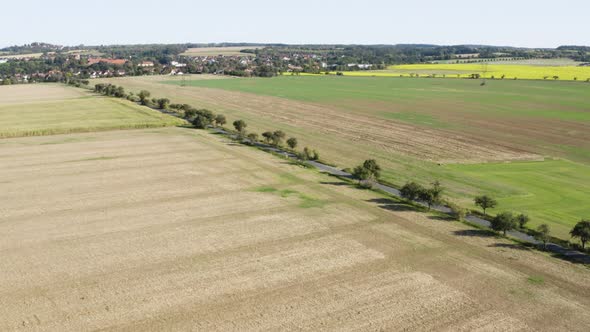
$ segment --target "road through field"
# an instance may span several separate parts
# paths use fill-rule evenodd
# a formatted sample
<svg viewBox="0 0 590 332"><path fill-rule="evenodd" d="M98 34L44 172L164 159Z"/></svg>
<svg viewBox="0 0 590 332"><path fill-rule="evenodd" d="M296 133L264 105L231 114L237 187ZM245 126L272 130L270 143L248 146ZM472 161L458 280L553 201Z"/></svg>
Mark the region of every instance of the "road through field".
<svg viewBox="0 0 590 332"><path fill-rule="evenodd" d="M547 243L545 249L549 251L557 254L566 259L585 264L590 264L590 256L579 251L566 248L554 243ZM333 166L326 165L318 161L308 160L304 162L325 173L345 178L354 179L353 175ZM517 230L509 230L507 235L518 240L535 245L541 245L541 242L536 239L532 236ZM255 142L254 145L263 149L284 155L288 158L301 161L297 155L266 144ZM398 198L402 198L401 193L397 188L379 183L375 183L374 189L380 190ZM467 215L465 220L476 225L487 228L491 228L491 223L487 220L481 218L475 215ZM440 212L449 214L452 210L448 207L443 205L434 205L430 209ZM231 136L234 140L236 137L227 131L219 128L214 128L213 132ZM426 207L426 203L417 200L414 202ZM251 143L247 138L245 141Z"/></svg>
<svg viewBox="0 0 590 332"><path fill-rule="evenodd" d="M470 331L475 329L513 331L544 330L584 331L590 323L590 271L582 266L555 259L457 223L445 222L374 193L358 190L330 176L296 166L263 152L202 131L183 128L150 129L5 139L0 144L0 265L0 330L42 331L216 330L220 331L267 330L429 330Z"/></svg>

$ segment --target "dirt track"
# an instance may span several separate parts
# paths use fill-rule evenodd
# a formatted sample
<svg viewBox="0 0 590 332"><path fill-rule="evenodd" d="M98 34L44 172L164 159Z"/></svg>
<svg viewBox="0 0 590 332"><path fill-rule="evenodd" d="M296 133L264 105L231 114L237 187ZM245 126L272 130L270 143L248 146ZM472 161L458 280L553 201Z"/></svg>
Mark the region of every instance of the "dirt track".
<svg viewBox="0 0 590 332"><path fill-rule="evenodd" d="M275 330L279 329L330 330L531 330L584 330L590 323L590 274L587 269L514 248L502 240L478 236L462 225L435 220L392 204L385 206L374 194L342 186L327 177L289 165L262 152L221 142L219 138L199 131L171 128L152 130L126 131L3 140L0 151L0 233L0 266L0 330L37 330L74 331L100 329L115 330ZM320 207L303 208L301 196L324 202ZM542 278L542 283L530 283L529 277ZM271 187L278 191L259 190Z"/></svg>

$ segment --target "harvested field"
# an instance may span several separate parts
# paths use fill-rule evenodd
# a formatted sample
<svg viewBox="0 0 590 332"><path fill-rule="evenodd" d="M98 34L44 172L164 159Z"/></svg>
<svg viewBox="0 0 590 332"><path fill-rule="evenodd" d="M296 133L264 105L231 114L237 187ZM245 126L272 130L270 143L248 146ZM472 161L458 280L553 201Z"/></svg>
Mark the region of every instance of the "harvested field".
<svg viewBox="0 0 590 332"><path fill-rule="evenodd" d="M56 84L0 86L0 138L26 136L32 136L119 129L136 128L148 128L182 124L185 122L178 119L124 100L93 95L87 90L78 89Z"/></svg>
<svg viewBox="0 0 590 332"><path fill-rule="evenodd" d="M252 54L241 52L243 50L250 49L255 49L262 48L259 46L240 46L238 47L208 47L190 48L185 52L180 55L187 56L216 56L220 55L229 56L247 56Z"/></svg>
<svg viewBox="0 0 590 332"><path fill-rule="evenodd" d="M69 331L92 330L377 330L559 330L584 331L590 322L589 269L510 246L510 242L492 237L463 235L474 231L463 225L431 219L428 215L399 208L381 208L382 197L367 191L360 191L309 170L285 164L284 160L201 131L178 128L151 129L5 139L0 150L0 231L4 235L0 243L0 277L0 330L50 330ZM301 205L302 198L323 201L318 205Z"/></svg>

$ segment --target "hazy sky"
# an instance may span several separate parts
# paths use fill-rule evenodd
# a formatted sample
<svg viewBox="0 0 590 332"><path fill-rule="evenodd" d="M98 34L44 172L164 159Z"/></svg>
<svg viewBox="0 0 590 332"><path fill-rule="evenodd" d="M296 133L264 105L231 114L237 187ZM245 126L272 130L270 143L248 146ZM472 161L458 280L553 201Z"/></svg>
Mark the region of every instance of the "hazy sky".
<svg viewBox="0 0 590 332"><path fill-rule="evenodd" d="M453 44L482 44L533 47L553 47L561 45L590 45L590 0L444 0L406 0L402 1L370 0L359 1L337 0L300 0L296 1L264 0L251 1L217 0L200 1L196 0L116 0L85 1L61 0L26 0L14 1L2 0L0 7L0 20L2 27L0 34L0 47L39 41L65 45L85 45L143 43L228 42L383 44L412 43Z"/></svg>

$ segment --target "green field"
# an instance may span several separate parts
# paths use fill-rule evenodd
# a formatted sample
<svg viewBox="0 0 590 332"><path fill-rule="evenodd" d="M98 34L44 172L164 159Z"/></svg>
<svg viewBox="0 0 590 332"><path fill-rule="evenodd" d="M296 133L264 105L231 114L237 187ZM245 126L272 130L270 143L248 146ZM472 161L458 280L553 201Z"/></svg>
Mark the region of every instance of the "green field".
<svg viewBox="0 0 590 332"><path fill-rule="evenodd" d="M28 86L18 86L0 87L0 97L4 100L0 104L0 138L26 136L31 136L118 129L159 127L180 124L184 121L175 118L124 100L94 96L83 90L62 86L52 86L44 85Z"/></svg>
<svg viewBox="0 0 590 332"><path fill-rule="evenodd" d="M530 226L534 228L544 222L550 222L556 234L567 239L567 233L575 222L590 215L590 206L587 201L590 196L590 170L588 166L583 165L564 160L549 160L542 162L520 162L505 164L451 165L447 166L451 174L475 180L484 191L498 197L499 208L487 210L491 213L505 211L511 211L528 214L531 218Z"/></svg>
<svg viewBox="0 0 590 332"><path fill-rule="evenodd" d="M264 79L191 80L181 93L189 94L191 87L208 90L190 93L196 96L192 103L198 103L200 94L222 90L247 94L239 97L245 107L237 109L220 101L206 106L225 112L232 117L241 117L247 120L252 131L280 128L299 137L302 142L319 148L325 158L347 168L367 157L377 158L385 167L384 178L400 186L409 179L425 184L438 178L447 188L448 196L466 206L472 206L472 199L477 194L488 193L498 198L501 204L498 209L531 214L531 226L546 222L551 224L555 235L566 239L572 225L581 219L590 217L590 206L583 204L585 198L590 197L590 100L586 97L590 92L590 86L578 82L512 81L493 81L483 87L471 80L446 80L366 77L301 76ZM251 113L247 95L275 97L295 102L325 107L352 120L373 121L374 125L396 123L431 129L443 136L464 135L478 140L483 144L491 143L525 153L537 154L543 162L479 163L475 160L456 163L452 161L439 162L401 153L396 150L381 149L377 144L342 136L347 126L335 117L326 124L327 133L311 126L316 115L306 113L305 120L296 124L273 120ZM281 114L297 114L269 99L269 106L258 101L250 107L270 108ZM394 129L384 129L375 136L386 138ZM438 144L436 136L431 143L433 155ZM159 86L180 83L167 81ZM551 160L554 156L564 160Z"/></svg>

